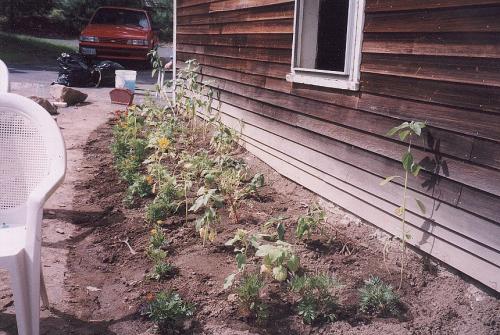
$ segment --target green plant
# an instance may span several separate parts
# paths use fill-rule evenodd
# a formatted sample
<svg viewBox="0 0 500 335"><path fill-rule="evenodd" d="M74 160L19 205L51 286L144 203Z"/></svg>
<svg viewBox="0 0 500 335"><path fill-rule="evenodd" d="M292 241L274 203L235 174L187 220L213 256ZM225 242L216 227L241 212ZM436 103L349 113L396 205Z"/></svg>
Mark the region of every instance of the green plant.
<svg viewBox="0 0 500 335"><path fill-rule="evenodd" d="M161 333L170 332L174 330L181 325L182 322L188 318L192 317L194 313L194 305L186 302L182 299L178 293L171 291L166 292L161 292L152 297L146 304L142 310L141 314L146 316L155 323Z"/></svg>
<svg viewBox="0 0 500 335"><path fill-rule="evenodd" d="M243 271L246 264L247 257L247 253L250 247L256 248L257 250L260 244L259 242L262 238L262 234L251 234L246 230L242 229L238 229L233 238L229 240L224 244L227 246L235 246L236 258L237 266L239 271Z"/></svg>
<svg viewBox="0 0 500 335"><path fill-rule="evenodd" d="M166 244L166 237L164 233L162 228L158 225L154 225L156 226L151 230L150 235L150 247L155 249L159 249L163 248Z"/></svg>
<svg viewBox="0 0 500 335"><path fill-rule="evenodd" d="M247 185L244 190L243 193L244 196L247 196L255 194L258 198L259 196L258 189L263 187L265 182L264 175L261 173L257 173Z"/></svg>
<svg viewBox="0 0 500 335"><path fill-rule="evenodd" d="M177 212L181 204L178 200L182 195L182 192L174 177L168 176L159 187L158 193L152 203L147 206L146 211L146 219L150 222L155 223L159 221L163 220L170 214Z"/></svg>
<svg viewBox="0 0 500 335"><path fill-rule="evenodd" d="M128 186L124 200L124 203L129 206L134 204L135 197L138 196L143 198L151 194L152 192L151 184L149 182L147 176L136 173L131 178L132 183Z"/></svg>
<svg viewBox="0 0 500 335"><path fill-rule="evenodd" d="M299 217L297 224L296 232L296 236L301 239L304 239L304 237L310 238L312 232L319 229L322 233L321 225L326 221L326 213L319 205L315 204L310 206L306 215Z"/></svg>
<svg viewBox="0 0 500 335"><path fill-rule="evenodd" d="M298 256L294 254L291 244L281 241L277 241L274 245L268 244L260 245L255 255L263 258L261 269L261 273L272 276L276 280L281 282L286 280L288 277L288 272L294 274L300 267L300 260Z"/></svg>
<svg viewBox="0 0 500 335"><path fill-rule="evenodd" d="M274 227L275 231L273 232L272 237L275 241L276 240L284 241L285 237L286 228L284 222L282 222L288 218L282 217L284 216L280 216L278 217L269 219L269 220L265 222L263 226L264 230L268 232L271 231L271 227Z"/></svg>
<svg viewBox="0 0 500 335"><path fill-rule="evenodd" d="M392 286L383 282L379 277L373 277L373 276L366 280L364 286L359 290L360 296L360 308L362 312L381 316L396 315L399 313L399 309L400 301L398 295L393 290Z"/></svg>
<svg viewBox="0 0 500 335"><path fill-rule="evenodd" d="M338 299L334 292L339 286L338 282L330 276L323 274L310 276L307 275L294 277L290 283L290 287L291 291L300 294L299 304L297 305L298 313L302 318L305 323L310 324L319 320L325 320L331 322L336 319L335 313L338 307Z"/></svg>
<svg viewBox="0 0 500 335"><path fill-rule="evenodd" d="M223 205L223 200L218 193L216 189L205 189L205 187L201 187L197 193L198 198L195 201L189 210L196 213L200 208L205 208L205 211L202 216L196 222L195 227L197 232L199 233L204 246L207 240L211 241L215 240L217 232L215 225L218 221L218 217L216 209Z"/></svg>
<svg viewBox="0 0 500 335"><path fill-rule="evenodd" d="M415 136L419 137L426 125L422 122L410 121L412 122L405 122L398 126L391 129L387 134L387 136L398 136L401 141L408 140L408 146L402 157L401 161L404 172L404 177L396 175L390 176L384 179L380 184L382 186L397 179L402 179L404 184L401 205L396 211L396 214L401 218L401 245L402 249L401 253L399 290L401 287L403 282L404 272L406 261L406 244L409 239L411 239L411 235L407 233L406 228L407 199L409 175L411 174L415 177L417 177L422 167L417 163L414 160L411 149L412 149L412 141ZM424 204L419 199L415 198L416 203L421 212L425 214L426 210Z"/></svg>
<svg viewBox="0 0 500 335"><path fill-rule="evenodd" d="M230 211L234 218L237 225L239 222L239 217L238 213L239 201L242 197L240 187L242 176L242 171L233 169L224 169L220 174L217 179L218 188L230 206Z"/></svg>
<svg viewBox="0 0 500 335"><path fill-rule="evenodd" d="M233 151L236 147L241 136L241 132L239 132L234 129L227 126L221 121L217 119L213 122L216 128L214 133L210 142L213 149L220 155L224 155L229 153Z"/></svg>
<svg viewBox="0 0 500 335"><path fill-rule="evenodd" d="M160 281L173 275L174 273L175 267L167 262L161 261L154 264L152 272L149 276L150 278L155 280Z"/></svg>
<svg viewBox="0 0 500 335"><path fill-rule="evenodd" d="M256 318L259 323L267 319L269 315L269 309L267 304L263 303L260 297L260 292L264 285L264 283L259 274L248 274L243 276L236 290L240 306L240 310L243 315L249 317L251 316Z"/></svg>

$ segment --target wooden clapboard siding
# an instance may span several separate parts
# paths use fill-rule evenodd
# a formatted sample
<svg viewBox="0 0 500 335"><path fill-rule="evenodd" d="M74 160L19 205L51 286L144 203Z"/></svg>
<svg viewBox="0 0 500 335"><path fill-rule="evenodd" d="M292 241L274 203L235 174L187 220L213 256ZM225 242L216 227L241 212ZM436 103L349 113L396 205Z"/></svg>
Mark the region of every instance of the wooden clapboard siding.
<svg viewBox="0 0 500 335"><path fill-rule="evenodd" d="M386 54L407 55L439 56L475 57L476 58L491 58L496 59L500 58L500 34L496 33L399 33L395 34L373 33L364 33L363 52L368 53Z"/></svg>
<svg viewBox="0 0 500 335"><path fill-rule="evenodd" d="M500 4L500 0L443 0L439 1L433 0L367 0L366 5L366 12L370 13L373 12L389 12L394 11L417 10L422 10L459 7L486 5L495 5Z"/></svg>
<svg viewBox="0 0 500 335"><path fill-rule="evenodd" d="M401 197L402 185L396 182L382 187L378 184L385 176L401 173L400 158L408 143L386 135L388 129L407 120L423 120L428 125L421 139L414 144L414 153L425 169L418 178L412 178L409 184L411 195L420 198L428 209L423 214L415 203L409 203L408 221L413 238L411 243L500 292L500 66L498 62L500 58L500 0L367 0L360 91L354 92L286 82L285 77L290 71L294 1L264 0L235 1L179 0L178 5L177 57L179 62L194 58L201 63L200 77L219 91L217 104L225 121L234 125L239 118L245 123L243 139L249 149L283 174L393 234L400 234L398 220L394 213Z"/></svg>

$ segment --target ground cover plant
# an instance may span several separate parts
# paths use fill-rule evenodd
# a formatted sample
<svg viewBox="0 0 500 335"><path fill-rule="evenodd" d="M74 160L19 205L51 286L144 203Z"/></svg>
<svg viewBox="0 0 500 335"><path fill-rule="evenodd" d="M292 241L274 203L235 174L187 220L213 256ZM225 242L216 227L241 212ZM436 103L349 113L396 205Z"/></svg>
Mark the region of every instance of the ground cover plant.
<svg viewBox="0 0 500 335"><path fill-rule="evenodd" d="M140 174L151 188L150 193L142 198L138 192L133 194L133 205L125 211L134 217L135 223L128 223L128 229L136 230L138 235L131 244L149 260L144 282L140 285L142 292L151 292L151 298L162 292L174 292L183 301L195 307L186 318L196 320L188 329L179 322L169 322L168 331L181 333L234 334L230 323L245 324L252 333L281 334L331 333L346 327L356 328L371 324L390 325L395 329L411 328L404 306L413 302L433 279L432 274L424 271L418 262L408 255L404 280L397 294L391 289L398 286L400 274L387 270L379 254L381 246L362 226L331 226L327 221L332 217L316 198L274 174L271 169L253 159L238 144L240 130L230 136L235 142L224 147L214 145L220 135L222 118L207 100L209 86L197 83L196 64L191 61L184 70L189 82L179 81L179 86L185 89L185 94L177 93L177 101L158 106L148 102L129 111L136 116L118 112L115 131L112 147L123 148L125 155L116 155L115 162L125 191L133 180L128 175ZM118 164L120 157L136 156L132 143L139 139L145 140L146 147L142 162L132 168ZM393 252L387 260L389 269L397 269L399 264ZM209 117L197 118L192 106L209 113ZM166 331L150 313L142 313L157 325L157 329ZM149 297L142 293L135 300L147 306ZM164 210L153 210L162 201ZM188 101L189 108L184 110L183 101ZM135 130L123 125L138 125ZM220 327L230 327L224 333ZM350 252L343 252L348 244ZM389 319L379 324L380 318ZM116 146L120 139L126 142ZM139 122L131 122L135 117Z"/></svg>

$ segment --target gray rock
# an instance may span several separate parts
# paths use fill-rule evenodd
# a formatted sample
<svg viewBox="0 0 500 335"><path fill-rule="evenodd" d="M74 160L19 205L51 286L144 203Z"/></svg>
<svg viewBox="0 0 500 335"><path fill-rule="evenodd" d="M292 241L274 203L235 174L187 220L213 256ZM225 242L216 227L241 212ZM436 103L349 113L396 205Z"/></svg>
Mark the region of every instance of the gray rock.
<svg viewBox="0 0 500 335"><path fill-rule="evenodd" d="M52 85L50 89L50 93L53 98L58 101L65 102L69 106L84 102L87 99L88 95L82 92L72 88L61 85Z"/></svg>
<svg viewBox="0 0 500 335"><path fill-rule="evenodd" d="M57 110L57 107L55 106L46 99L40 97L34 96L29 97L29 98L41 106L46 110L52 115L56 115L59 114Z"/></svg>

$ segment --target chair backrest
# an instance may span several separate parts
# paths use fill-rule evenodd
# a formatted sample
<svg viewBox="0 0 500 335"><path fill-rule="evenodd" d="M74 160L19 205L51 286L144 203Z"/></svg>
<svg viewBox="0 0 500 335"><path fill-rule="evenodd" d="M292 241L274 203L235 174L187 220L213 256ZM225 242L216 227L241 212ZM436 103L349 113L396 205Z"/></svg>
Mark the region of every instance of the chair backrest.
<svg viewBox="0 0 500 335"><path fill-rule="evenodd" d="M58 126L46 110L31 100L16 94L6 93L0 95L0 218L8 219L10 225L24 224L23 218L19 216L18 212L24 210L31 195L35 193L49 196L62 180L64 176L66 167L66 157L64 143Z"/></svg>
<svg viewBox="0 0 500 335"><path fill-rule="evenodd" d="M9 74L8 68L2 60L0 60L0 93L5 93L9 92L10 89Z"/></svg>

